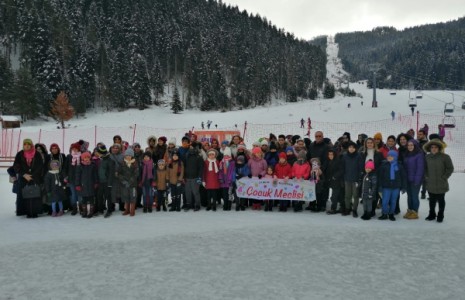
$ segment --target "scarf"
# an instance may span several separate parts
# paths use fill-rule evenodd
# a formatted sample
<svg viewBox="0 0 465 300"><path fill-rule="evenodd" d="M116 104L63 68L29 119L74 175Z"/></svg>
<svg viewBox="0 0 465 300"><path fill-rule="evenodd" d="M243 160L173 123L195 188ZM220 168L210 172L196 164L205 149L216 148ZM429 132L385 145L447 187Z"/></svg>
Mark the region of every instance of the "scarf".
<svg viewBox="0 0 465 300"><path fill-rule="evenodd" d="M74 152L74 150L71 154L72 158L72 163L71 161L72 166L76 166L80 165L80 157L81 153L78 151L79 152Z"/></svg>
<svg viewBox="0 0 465 300"><path fill-rule="evenodd" d="M213 169L215 173L218 173L218 167L216 163L216 159L207 159L209 163L208 171L213 171Z"/></svg>
<svg viewBox="0 0 465 300"><path fill-rule="evenodd" d="M126 162L127 167L129 167L130 169L131 165L135 162L135 159L133 158L129 160L124 159L125 164Z"/></svg>
<svg viewBox="0 0 465 300"><path fill-rule="evenodd" d="M398 167L398 161L396 160L392 160L390 163L390 180L395 180L395 172L399 170Z"/></svg>
<svg viewBox="0 0 465 300"><path fill-rule="evenodd" d="M142 180L154 179L153 178L153 161L151 160L145 161L144 159L143 163Z"/></svg>
<svg viewBox="0 0 465 300"><path fill-rule="evenodd" d="M367 149L367 154L365 162L370 161L368 160L373 160L374 162L374 157L375 149Z"/></svg>
<svg viewBox="0 0 465 300"><path fill-rule="evenodd" d="M54 175L54 182L55 186L57 186L61 187L61 182L59 176L59 170L49 170L49 174L50 173Z"/></svg>
<svg viewBox="0 0 465 300"><path fill-rule="evenodd" d="M29 167L31 166L33 159L35 155L36 151L34 147L31 147L31 149L27 151L23 151L24 158L26 159L26 162Z"/></svg>

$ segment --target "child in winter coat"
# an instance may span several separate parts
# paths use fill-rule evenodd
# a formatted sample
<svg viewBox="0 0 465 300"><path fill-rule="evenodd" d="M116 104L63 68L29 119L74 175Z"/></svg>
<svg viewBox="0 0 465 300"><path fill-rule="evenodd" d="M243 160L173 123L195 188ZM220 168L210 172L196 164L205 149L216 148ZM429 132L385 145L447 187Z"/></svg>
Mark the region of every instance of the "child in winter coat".
<svg viewBox="0 0 465 300"><path fill-rule="evenodd" d="M279 153L279 161L278 163L275 167L275 174L278 179L282 179L287 180L292 177L292 169L291 165L287 162L287 156L284 152L280 152L282 153ZM287 211L287 209L289 201L287 200L280 200L279 203L279 210L285 212Z"/></svg>
<svg viewBox="0 0 465 300"><path fill-rule="evenodd" d="M353 218L358 218L358 214L357 210L359 201L358 192L358 187L361 181L364 163L362 158L360 154L356 149L356 143L352 141L348 142L347 152L343 154L342 158L344 165L344 180L345 206L346 210L341 214L344 216L350 215L352 213Z"/></svg>
<svg viewBox="0 0 465 300"><path fill-rule="evenodd" d="M295 162L296 162L297 158L294 152L294 148L292 146L288 146L287 148L286 146L285 152L287 156L287 160L288 164L292 166Z"/></svg>
<svg viewBox="0 0 465 300"><path fill-rule="evenodd" d="M247 176L250 174L250 170L247 163L246 162L246 158L244 155L240 155L236 157L235 170L235 174L236 182L235 180L234 183L234 189L236 190L237 188L236 181L242 178L243 177ZM234 194L236 202L236 211L240 211L238 210L244 211L247 203L248 199L242 198L238 198L236 194Z"/></svg>
<svg viewBox="0 0 465 300"><path fill-rule="evenodd" d="M275 168L271 165L270 164L267 168L266 174L264 177L264 178L268 178L273 180L274 184L276 183L277 177L275 174L274 169ZM274 200L270 199L271 200L265 200L265 211L272 211Z"/></svg>
<svg viewBox="0 0 465 300"><path fill-rule="evenodd" d="M166 212L167 210L166 201L166 197L167 189L169 185L168 178L169 180L169 175L167 170L166 168L166 164L165 160L161 159L157 161L157 168L155 172L154 183L155 188L156 186L157 192L157 205L156 210L159 211L162 209Z"/></svg>
<svg viewBox="0 0 465 300"><path fill-rule="evenodd" d="M332 215L338 213L337 208L339 202L340 211L345 211L345 204L343 196L344 178L344 173L343 162L338 154L335 150L331 149L327 153L328 157L325 177L327 178L328 186L332 190L331 195L331 209L326 213Z"/></svg>
<svg viewBox="0 0 465 300"><path fill-rule="evenodd" d="M207 151L207 159L204 163L203 174L203 186L205 187L207 194L207 211L211 210L216 211L216 205L218 201L219 197L220 188L219 171L219 164L217 160L218 151L212 148Z"/></svg>
<svg viewBox="0 0 465 300"><path fill-rule="evenodd" d="M76 189L80 194L82 198L82 218L92 218L94 213L95 201L95 190L98 186L98 177L97 170L95 166L91 160L91 152L85 152L81 154L81 164L78 168L76 174Z"/></svg>
<svg viewBox="0 0 465 300"><path fill-rule="evenodd" d="M320 159L318 158L313 158L310 160L311 170L310 175L310 179L315 185L316 201L311 202L309 206L309 210L315 212L326 211L326 203L323 192L324 192L324 175L322 171Z"/></svg>
<svg viewBox="0 0 465 300"><path fill-rule="evenodd" d="M121 183L121 198L124 203L124 211L122 215L127 215L134 216L135 212L137 192L137 180L139 172L138 166L134 157L134 151L129 146L124 153L124 158L123 162L118 171L117 176Z"/></svg>
<svg viewBox="0 0 465 300"><path fill-rule="evenodd" d="M63 202L65 195L65 191L66 187L64 181L63 173L60 170L60 162L57 160L52 160L49 165L49 170L45 177L44 182L45 188L48 195L48 199L49 199L52 205L52 217L58 217L63 215ZM57 206L56 208L57 202L59 207L59 211L57 213Z"/></svg>
<svg viewBox="0 0 465 300"><path fill-rule="evenodd" d="M139 186L142 190L143 200L143 213L148 213L146 212L152 213L152 209L154 197L154 192L153 188L154 182L153 183L154 175L154 166L152 158L152 152L146 151L143 156L142 167L142 173L140 179Z"/></svg>
<svg viewBox="0 0 465 300"><path fill-rule="evenodd" d="M181 196L183 188L184 174L184 166L182 162L179 158L179 153L178 155L177 149L173 149L171 157L171 161L168 166L168 172L169 184L171 193L172 205L169 211L177 211L177 212L181 211Z"/></svg>
<svg viewBox="0 0 465 300"><path fill-rule="evenodd" d="M381 220L385 220L389 217L390 221L396 221L394 215L396 208L396 201L400 191L405 192L407 185L407 178L402 164L398 163L398 152L395 150L390 150L387 154L387 160L384 161L378 174L378 186L382 192L382 215L378 218Z"/></svg>
<svg viewBox="0 0 465 300"><path fill-rule="evenodd" d="M375 170L375 166L374 161L368 160L365 164L365 174L362 181L362 188L361 188L364 213L361 217L361 219L366 220L370 220L372 215L372 211L376 207L372 207L373 201L376 197L377 193L377 176Z"/></svg>
<svg viewBox="0 0 465 300"><path fill-rule="evenodd" d="M231 211L231 206L232 200L233 186L235 179L235 162L232 158L231 151L229 147L223 148L223 158L219 165L219 178L221 194L224 202L223 211Z"/></svg>
<svg viewBox="0 0 465 300"><path fill-rule="evenodd" d="M250 170L249 178L256 177L260 180L266 173L267 165L266 161L262 158L263 153L259 146L252 149L252 156L248 163ZM253 203L253 210L261 210L261 200L255 200L254 198Z"/></svg>
<svg viewBox="0 0 465 300"><path fill-rule="evenodd" d="M306 159L307 152L304 150L302 150L298 153L297 160L293 165L292 168L292 176L294 179L302 181L303 180L308 180L310 175L311 168L310 165ZM294 210L295 212L299 212L303 210L302 205L303 207L303 202L301 201L297 201L297 202L294 206Z"/></svg>

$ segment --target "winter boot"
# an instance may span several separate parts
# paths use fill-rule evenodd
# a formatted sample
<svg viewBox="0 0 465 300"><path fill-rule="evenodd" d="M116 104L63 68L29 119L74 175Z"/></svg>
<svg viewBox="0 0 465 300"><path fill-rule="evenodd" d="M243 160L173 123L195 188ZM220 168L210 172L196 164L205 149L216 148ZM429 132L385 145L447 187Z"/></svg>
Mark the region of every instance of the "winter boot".
<svg viewBox="0 0 465 300"><path fill-rule="evenodd" d="M94 212L95 208L94 205L90 205L89 207L89 211L87 215L87 217L88 219L93 217L94 216Z"/></svg>
<svg viewBox="0 0 465 300"><path fill-rule="evenodd" d="M72 210L71 215L73 216L77 214L77 204L73 204L72 206Z"/></svg>
<svg viewBox="0 0 465 300"><path fill-rule="evenodd" d="M80 205L81 217L83 218L87 218L87 205Z"/></svg>
<svg viewBox="0 0 465 300"><path fill-rule="evenodd" d="M370 220L371 218L371 212L369 212L365 211L363 215L361 217L362 220Z"/></svg>
<svg viewBox="0 0 465 300"><path fill-rule="evenodd" d="M410 211L410 215L406 218L412 220L420 218L418 216L418 213L416 211L412 210Z"/></svg>
<svg viewBox="0 0 465 300"><path fill-rule="evenodd" d="M143 208L143 213L147 213L148 209L145 205Z"/></svg>
<svg viewBox="0 0 465 300"><path fill-rule="evenodd" d="M426 192L421 192L421 199L426 199Z"/></svg>
<svg viewBox="0 0 465 300"><path fill-rule="evenodd" d="M396 219L394 215L395 214L389 214L389 220L392 221L396 221Z"/></svg>
<svg viewBox="0 0 465 300"><path fill-rule="evenodd" d="M129 209L130 209L129 207L129 203L125 203L124 208L125 209L123 213L121 214L124 216L128 215L130 214Z"/></svg>
<svg viewBox="0 0 465 300"><path fill-rule="evenodd" d="M358 218L358 215L357 210L353 210L352 212L352 216L355 218Z"/></svg>
<svg viewBox="0 0 465 300"><path fill-rule="evenodd" d="M436 219L438 223L442 223L444 218L444 216L443 212L439 212Z"/></svg>
<svg viewBox="0 0 465 300"><path fill-rule="evenodd" d="M299 212L303 211L302 203L299 201L295 204L294 208L294 212Z"/></svg>
<svg viewBox="0 0 465 300"><path fill-rule="evenodd" d="M63 210L61 210L57 213L57 217L59 217L63 215L63 213L64 215Z"/></svg>
<svg viewBox="0 0 465 300"><path fill-rule="evenodd" d="M111 216L112 212L111 208L108 208L105 214L104 213L104 218L107 218Z"/></svg>
<svg viewBox="0 0 465 300"><path fill-rule="evenodd" d="M56 217L57 215L57 214L54 210L51 215L52 217Z"/></svg>
<svg viewBox="0 0 465 300"><path fill-rule="evenodd" d="M412 210L408 209L407 208L407 212L404 214L403 218L408 219L409 219L412 212Z"/></svg>
<svg viewBox="0 0 465 300"><path fill-rule="evenodd" d="M131 217L135 216L136 204L137 203L130 203L130 215Z"/></svg>
<svg viewBox="0 0 465 300"><path fill-rule="evenodd" d="M436 219L436 214L435 212L431 212L431 210L429 214L425 219L425 220L430 221L432 221Z"/></svg>
<svg viewBox="0 0 465 300"><path fill-rule="evenodd" d="M381 220L387 220L388 219L388 215L383 213L378 219Z"/></svg>
<svg viewBox="0 0 465 300"><path fill-rule="evenodd" d="M162 206L163 211L166 212L167 210L167 208L166 203L163 203Z"/></svg>

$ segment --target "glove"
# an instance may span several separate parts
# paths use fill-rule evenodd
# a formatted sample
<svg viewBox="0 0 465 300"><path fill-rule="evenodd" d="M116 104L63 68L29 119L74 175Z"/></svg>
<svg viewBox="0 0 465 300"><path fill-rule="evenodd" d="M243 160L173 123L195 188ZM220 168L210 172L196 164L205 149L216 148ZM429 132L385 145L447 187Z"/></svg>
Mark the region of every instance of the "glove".
<svg viewBox="0 0 465 300"><path fill-rule="evenodd" d="M248 174L248 178L252 178L252 174Z"/></svg>
<svg viewBox="0 0 465 300"><path fill-rule="evenodd" d="M263 176L259 174L258 177L258 179L261 179L262 177Z"/></svg>
<svg viewBox="0 0 465 300"><path fill-rule="evenodd" d="M237 180L241 178L242 178L242 176L238 174L236 174L236 178Z"/></svg>
<svg viewBox="0 0 465 300"><path fill-rule="evenodd" d="M201 183L202 185L202 181L201 178L197 178L196 181L196 183L200 185Z"/></svg>
<svg viewBox="0 0 465 300"><path fill-rule="evenodd" d="M77 186L76 185L75 190L80 192L81 190L82 192L82 187L81 186Z"/></svg>
<svg viewBox="0 0 465 300"><path fill-rule="evenodd" d="M357 181L355 184L355 188L358 188L359 187L359 183Z"/></svg>

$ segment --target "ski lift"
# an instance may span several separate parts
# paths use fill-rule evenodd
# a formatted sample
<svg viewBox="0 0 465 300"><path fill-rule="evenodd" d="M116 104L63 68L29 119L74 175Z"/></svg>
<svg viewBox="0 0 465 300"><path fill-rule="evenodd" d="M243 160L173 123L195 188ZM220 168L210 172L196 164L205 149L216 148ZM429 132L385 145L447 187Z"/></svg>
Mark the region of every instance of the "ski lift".
<svg viewBox="0 0 465 300"><path fill-rule="evenodd" d="M391 90L390 93L390 95L396 95L396 91L395 90Z"/></svg>
<svg viewBox="0 0 465 300"><path fill-rule="evenodd" d="M462 104L462 109L464 109L465 111L465 101L463 101Z"/></svg>
<svg viewBox="0 0 465 300"><path fill-rule="evenodd" d="M452 102L446 103L444 107L444 113L445 115L454 113L454 111L455 107L453 103L454 103L455 99L454 100L454 96L452 93Z"/></svg>
<svg viewBox="0 0 465 300"><path fill-rule="evenodd" d="M411 90L409 93L409 98L408 103L409 107L413 108L417 107L417 102L416 98L412 97L411 94Z"/></svg>
<svg viewBox="0 0 465 300"><path fill-rule="evenodd" d="M455 128L456 126L456 122L455 117L446 115L447 116L444 116L442 123L445 128Z"/></svg>
<svg viewBox="0 0 465 300"><path fill-rule="evenodd" d="M418 99L422 99L423 97L423 93L419 91L417 93L416 91L415 98Z"/></svg>

